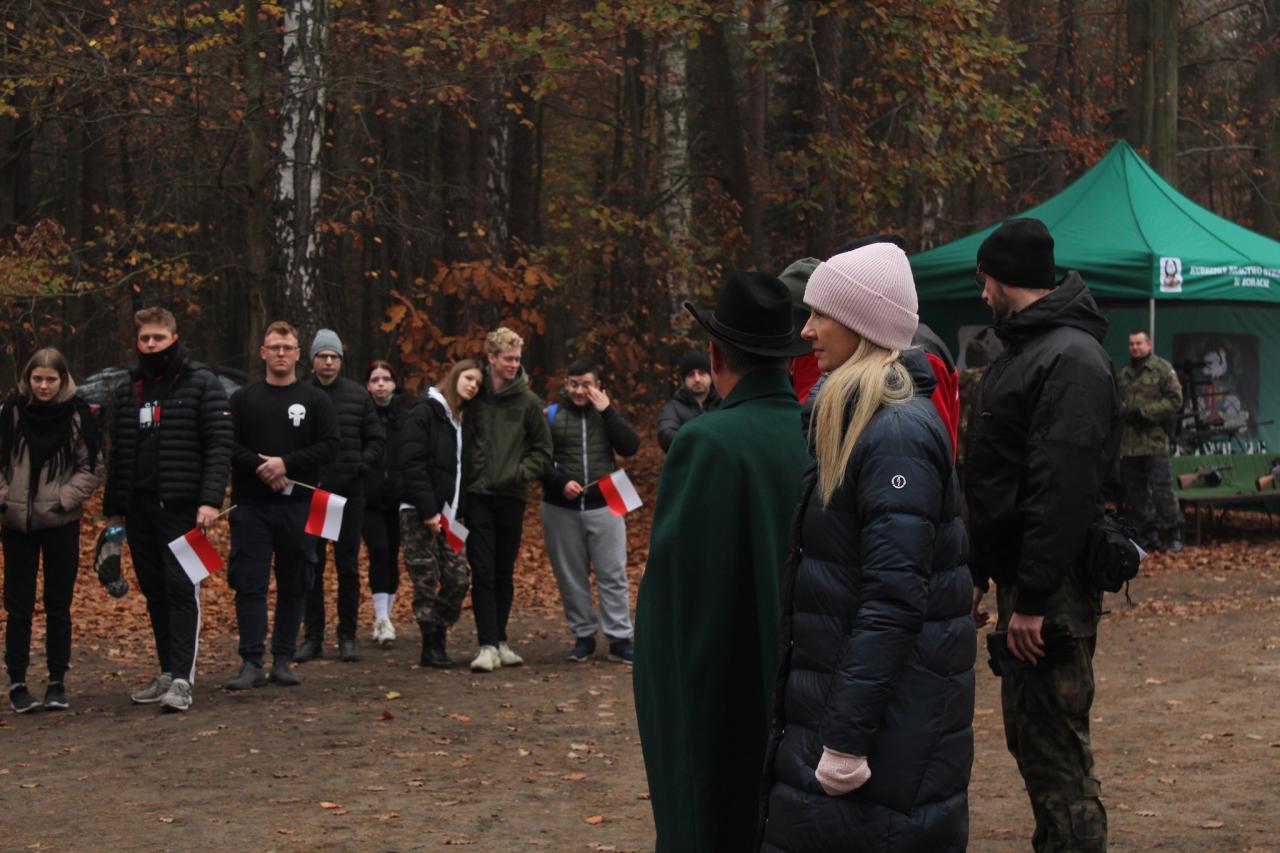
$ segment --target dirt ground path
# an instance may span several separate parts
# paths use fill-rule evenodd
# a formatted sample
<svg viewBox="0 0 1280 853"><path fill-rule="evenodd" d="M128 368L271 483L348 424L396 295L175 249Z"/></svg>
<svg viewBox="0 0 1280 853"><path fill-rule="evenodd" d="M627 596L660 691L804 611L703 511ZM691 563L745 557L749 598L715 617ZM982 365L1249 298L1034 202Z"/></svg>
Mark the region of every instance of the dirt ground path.
<svg viewBox="0 0 1280 853"><path fill-rule="evenodd" d="M432 850L461 845L478 850L624 851L652 849L653 838L627 668L601 658L581 666L564 663L565 633L554 614L543 611L515 619L514 644L529 663L485 677L416 669L416 630L390 652L367 647L358 665L325 660L303 666L304 686L227 695L217 687L232 671L235 647L225 633L206 644L194 710L188 715L164 715L128 704L127 692L144 679L145 665L130 649L145 648L147 637L128 637L111 646L81 642L76 654L71 712L0 716L0 850ZM1280 851L1280 567L1270 544L1239 549L1239 566L1213 567L1195 551L1137 583L1133 609L1118 600L1102 631L1097 661L1096 752L1115 850ZM1029 810L1013 764L1003 746L996 680L979 664L975 762L971 792L971 851L1028 850ZM458 629L457 644L469 645L467 630Z"/></svg>

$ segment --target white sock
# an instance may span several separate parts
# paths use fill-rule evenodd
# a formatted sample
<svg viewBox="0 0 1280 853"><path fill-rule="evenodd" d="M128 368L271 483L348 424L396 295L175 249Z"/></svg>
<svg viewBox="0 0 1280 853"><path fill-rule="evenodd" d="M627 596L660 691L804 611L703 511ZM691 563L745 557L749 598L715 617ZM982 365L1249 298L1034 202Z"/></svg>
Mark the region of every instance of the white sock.
<svg viewBox="0 0 1280 853"><path fill-rule="evenodd" d="M395 593L388 593L387 596L387 606L388 618L390 619L391 615L394 611Z"/></svg>
<svg viewBox="0 0 1280 853"><path fill-rule="evenodd" d="M373 593L372 596L375 615L375 621L387 618L389 610L389 594L383 593Z"/></svg>

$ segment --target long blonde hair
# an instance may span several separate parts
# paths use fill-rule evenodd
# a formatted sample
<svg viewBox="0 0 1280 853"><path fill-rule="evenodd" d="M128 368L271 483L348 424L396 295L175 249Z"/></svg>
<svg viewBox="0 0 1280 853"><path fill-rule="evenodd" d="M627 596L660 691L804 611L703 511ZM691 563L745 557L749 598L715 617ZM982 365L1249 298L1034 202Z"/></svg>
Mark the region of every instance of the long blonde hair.
<svg viewBox="0 0 1280 853"><path fill-rule="evenodd" d="M883 406L904 404L914 396L914 385L906 368L898 361L899 351L887 349L862 338L852 356L830 374L820 388L814 414L814 444L818 466L818 485L822 506L827 506L843 481L856 444L875 412ZM853 406L851 417L846 413Z"/></svg>

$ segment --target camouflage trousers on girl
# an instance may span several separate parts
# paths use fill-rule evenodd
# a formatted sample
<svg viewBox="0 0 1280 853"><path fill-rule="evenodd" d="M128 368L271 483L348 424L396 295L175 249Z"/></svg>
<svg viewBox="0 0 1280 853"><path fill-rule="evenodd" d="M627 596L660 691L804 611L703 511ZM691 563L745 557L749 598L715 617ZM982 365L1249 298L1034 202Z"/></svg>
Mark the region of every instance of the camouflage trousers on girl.
<svg viewBox="0 0 1280 853"><path fill-rule="evenodd" d="M442 533L433 534L420 519L416 508L401 509L400 518L404 560L413 588L412 606L415 618L423 628L448 628L458 621L462 602L468 590L468 566L464 553L455 553L447 543Z"/></svg>

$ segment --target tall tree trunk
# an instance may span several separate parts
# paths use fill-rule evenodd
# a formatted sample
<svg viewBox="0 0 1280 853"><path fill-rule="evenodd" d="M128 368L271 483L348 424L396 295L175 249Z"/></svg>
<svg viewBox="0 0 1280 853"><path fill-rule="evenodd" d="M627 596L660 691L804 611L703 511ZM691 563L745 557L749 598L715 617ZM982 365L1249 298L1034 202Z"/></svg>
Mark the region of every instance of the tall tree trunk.
<svg viewBox="0 0 1280 853"><path fill-rule="evenodd" d="M768 0L751 0L748 16L747 36L749 61L747 80L748 97L747 162L748 192L752 201L746 220L748 234L751 240L751 254L758 266L766 255L763 222L763 197L762 190L767 172L765 145L768 85L764 64L754 45L762 38Z"/></svg>
<svg viewBox="0 0 1280 853"><path fill-rule="evenodd" d="M321 191L321 158L325 113L324 71L327 34L327 0L290 0L286 3L283 29L284 99L281 110L281 160L276 187L277 207L276 236L284 262L284 300L288 314L306 337L324 322L324 314L318 287L319 243L317 229Z"/></svg>
<svg viewBox="0 0 1280 853"><path fill-rule="evenodd" d="M1176 187L1178 180L1178 106L1179 94L1178 67L1179 3L1170 1L1152 3L1152 54L1154 69L1154 104L1152 120L1150 148L1150 164L1167 181Z"/></svg>
<svg viewBox="0 0 1280 853"><path fill-rule="evenodd" d="M1258 175L1250 200L1251 221L1254 229L1275 239L1280 239L1280 127L1280 20L1280 0L1267 0L1262 4L1261 27L1258 51L1258 61L1252 83L1253 115L1254 171Z"/></svg>
<svg viewBox="0 0 1280 853"><path fill-rule="evenodd" d="M1152 60L1151 25L1151 3L1157 0L1129 0L1127 8L1127 35L1130 71L1133 79L1128 92L1128 103L1126 129L1128 141L1137 149L1145 151L1150 150L1155 85L1154 64Z"/></svg>
<svg viewBox="0 0 1280 853"><path fill-rule="evenodd" d="M267 144L267 106L265 102L263 61L259 53L265 54L264 41L260 37L259 0L244 0L244 33L245 43L244 62L246 85L245 131L247 136L245 242L245 285L248 323L247 340L244 341L246 370L253 376L260 376L263 368L258 354L267 320L271 211L270 161Z"/></svg>
<svg viewBox="0 0 1280 853"><path fill-rule="evenodd" d="M816 118L814 132L834 137L839 128L840 114L838 99L843 39L843 20L833 12L822 15L814 14L808 18L815 70L814 78ZM817 174L811 174L809 178L810 192L820 207L812 218L807 247L808 256L826 258L843 242L844 236L840 232L840 176Z"/></svg>

